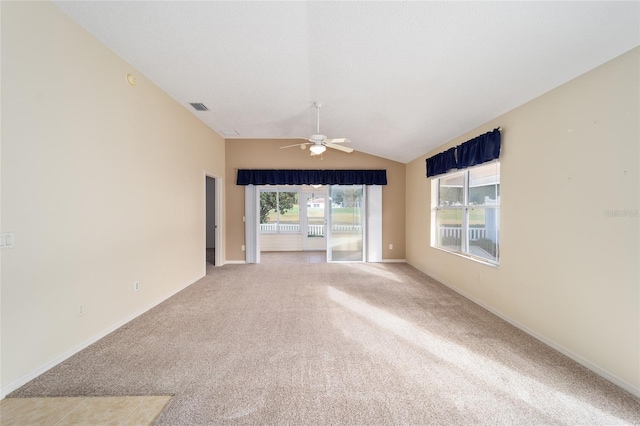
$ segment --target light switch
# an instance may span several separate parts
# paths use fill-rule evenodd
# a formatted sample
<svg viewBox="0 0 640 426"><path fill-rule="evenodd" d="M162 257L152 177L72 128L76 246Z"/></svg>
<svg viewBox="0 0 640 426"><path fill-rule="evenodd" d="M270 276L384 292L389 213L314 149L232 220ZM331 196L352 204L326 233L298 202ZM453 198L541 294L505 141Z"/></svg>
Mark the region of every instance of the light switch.
<svg viewBox="0 0 640 426"><path fill-rule="evenodd" d="M15 236L13 232L9 232L5 233L0 233L0 249L10 249L14 248L15 238Z"/></svg>

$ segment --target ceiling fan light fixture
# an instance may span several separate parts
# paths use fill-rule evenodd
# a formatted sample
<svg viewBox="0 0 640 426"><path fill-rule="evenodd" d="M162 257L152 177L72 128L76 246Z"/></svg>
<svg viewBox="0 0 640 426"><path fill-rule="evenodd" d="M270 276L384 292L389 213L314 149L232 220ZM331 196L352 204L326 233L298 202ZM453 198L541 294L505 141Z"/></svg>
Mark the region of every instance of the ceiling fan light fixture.
<svg viewBox="0 0 640 426"><path fill-rule="evenodd" d="M324 145L316 144L315 144L310 147L310 151L315 155L318 155L323 153L324 151L325 153L326 148Z"/></svg>

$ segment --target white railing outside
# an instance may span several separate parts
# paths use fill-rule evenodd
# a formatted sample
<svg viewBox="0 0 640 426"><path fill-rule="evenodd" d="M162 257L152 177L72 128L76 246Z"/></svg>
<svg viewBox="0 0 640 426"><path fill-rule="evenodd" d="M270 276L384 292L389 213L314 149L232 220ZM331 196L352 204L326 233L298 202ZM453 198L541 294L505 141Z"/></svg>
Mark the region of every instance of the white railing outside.
<svg viewBox="0 0 640 426"><path fill-rule="evenodd" d="M361 231L361 225L332 225L332 231ZM308 235L325 235L324 230L324 225L308 225ZM274 223L260 223L260 232L278 232L278 224ZM300 224L284 224L280 223L280 231L287 232L300 232Z"/></svg>
<svg viewBox="0 0 640 426"><path fill-rule="evenodd" d="M261 223L260 226L260 231L263 232L276 232L277 230L277 223Z"/></svg>
<svg viewBox="0 0 640 426"><path fill-rule="evenodd" d="M278 223L270 223L266 224L261 222L260 227L260 232L278 232ZM284 224L280 223L280 231L291 232L300 232L300 224Z"/></svg>
<svg viewBox="0 0 640 426"><path fill-rule="evenodd" d="M440 237L446 237L461 238L462 231L462 227L452 227L440 226ZM486 236L486 228L469 228L469 240L473 241L487 237Z"/></svg>
<svg viewBox="0 0 640 426"><path fill-rule="evenodd" d="M308 235L324 236L324 225L308 225Z"/></svg>

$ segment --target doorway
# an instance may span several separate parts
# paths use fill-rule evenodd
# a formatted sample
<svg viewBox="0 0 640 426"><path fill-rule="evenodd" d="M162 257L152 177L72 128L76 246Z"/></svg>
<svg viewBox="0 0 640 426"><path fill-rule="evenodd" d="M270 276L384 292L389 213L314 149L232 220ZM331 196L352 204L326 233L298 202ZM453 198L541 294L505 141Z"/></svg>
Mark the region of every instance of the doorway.
<svg viewBox="0 0 640 426"><path fill-rule="evenodd" d="M205 175L205 261L207 265L221 266L220 255L220 236L218 230L218 225L220 206L219 200L220 196L220 179L210 175Z"/></svg>
<svg viewBox="0 0 640 426"><path fill-rule="evenodd" d="M330 196L329 230L328 234L327 257L328 262L365 262L365 222L366 212L365 193L363 185L332 185L329 190Z"/></svg>
<svg viewBox="0 0 640 426"><path fill-rule="evenodd" d="M302 216L301 224L302 226L303 251L326 251L327 245L327 231L327 211L330 204L326 186L319 186L312 192L302 192L300 204Z"/></svg>

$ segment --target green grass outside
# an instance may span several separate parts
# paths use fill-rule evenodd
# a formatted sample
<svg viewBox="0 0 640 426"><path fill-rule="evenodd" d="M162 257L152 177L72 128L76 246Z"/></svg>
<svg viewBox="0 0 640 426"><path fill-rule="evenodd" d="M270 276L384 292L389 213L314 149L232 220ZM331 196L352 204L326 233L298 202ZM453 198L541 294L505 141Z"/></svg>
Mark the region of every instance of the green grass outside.
<svg viewBox="0 0 640 426"><path fill-rule="evenodd" d="M356 225L360 224L360 217L358 213L355 214L355 220L354 217L353 208L334 208L332 213L333 215L333 223L336 224L346 224L344 225L352 224L354 220ZM289 210L285 213L280 215L280 223L299 223L299 216L300 212L299 205L294 205L292 209ZM320 208L307 208L309 218L323 219L324 215L324 209ZM272 223L276 221L278 217L277 213L275 211L271 211L269 215L269 222ZM312 221L309 223L318 223L318 221Z"/></svg>
<svg viewBox="0 0 640 426"><path fill-rule="evenodd" d="M461 222L462 215L462 210L441 210L439 214L439 224L446 226L460 226ZM471 226L478 225L484 226L486 222L485 221L485 211L480 209L474 209L469 211L469 223Z"/></svg>

